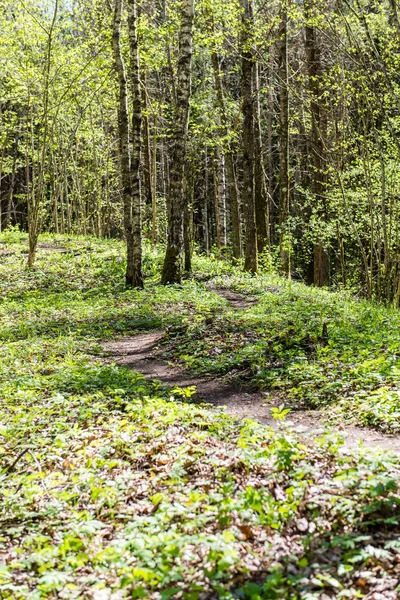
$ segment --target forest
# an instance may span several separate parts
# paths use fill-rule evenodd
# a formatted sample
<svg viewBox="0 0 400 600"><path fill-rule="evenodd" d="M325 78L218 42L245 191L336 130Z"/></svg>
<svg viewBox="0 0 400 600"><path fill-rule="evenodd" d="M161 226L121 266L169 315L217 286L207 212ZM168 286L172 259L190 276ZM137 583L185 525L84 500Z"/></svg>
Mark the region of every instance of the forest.
<svg viewBox="0 0 400 600"><path fill-rule="evenodd" d="M398 600L400 593L400 4L397 0L0 0L0 600L124 600L132 597L153 600Z"/></svg>

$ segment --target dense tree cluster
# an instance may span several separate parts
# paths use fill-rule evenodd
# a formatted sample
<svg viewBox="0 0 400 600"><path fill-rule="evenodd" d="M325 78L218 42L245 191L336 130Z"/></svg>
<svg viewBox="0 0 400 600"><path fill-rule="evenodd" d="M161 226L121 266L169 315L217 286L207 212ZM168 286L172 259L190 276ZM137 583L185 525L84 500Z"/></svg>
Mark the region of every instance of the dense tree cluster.
<svg viewBox="0 0 400 600"><path fill-rule="evenodd" d="M179 282L195 245L208 254L214 249L240 263L251 273L270 263L283 273L319 285L352 286L368 296L400 304L399 226L400 192L399 162L400 96L400 10L395 0L196 0L115 0L47 0L2 0L0 15L0 189L1 229L17 225L29 231L30 246L29 265L33 266L39 231L126 237L128 250L127 284L141 287L141 237L167 245L162 282Z"/></svg>

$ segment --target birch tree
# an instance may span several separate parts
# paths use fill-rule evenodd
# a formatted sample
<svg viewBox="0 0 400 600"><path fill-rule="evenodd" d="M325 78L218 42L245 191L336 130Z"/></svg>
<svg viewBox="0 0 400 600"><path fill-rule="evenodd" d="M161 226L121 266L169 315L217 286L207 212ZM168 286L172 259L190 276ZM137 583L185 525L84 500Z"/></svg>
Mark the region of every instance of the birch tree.
<svg viewBox="0 0 400 600"><path fill-rule="evenodd" d="M127 249L131 260L127 264L126 282L129 286L143 288L142 261L142 215L140 182L141 144L142 115L141 104L140 67L139 59L137 29L137 0L128 0L128 21L132 87L132 156L131 160L132 230L130 241L133 247Z"/></svg>
<svg viewBox="0 0 400 600"><path fill-rule="evenodd" d="M141 112L139 66L136 27L136 0L129 0L128 16L132 81L133 112L132 121L132 140L130 135L128 100L128 90L126 70L122 53L121 40L122 0L116 0L114 12L112 42L115 67L118 79L119 98L118 109L118 120L119 154L121 175L124 223L127 251L126 284L132 287L143 287L142 268L140 179L139 174L141 139Z"/></svg>
<svg viewBox="0 0 400 600"><path fill-rule="evenodd" d="M168 234L167 247L163 267L161 279L162 284L180 283L182 276L183 266L182 262L184 242L184 222L185 206L188 200L184 193L184 170L186 155L186 146L188 130L191 89L191 69L192 63L193 39L194 0L182 0L180 11L181 22L179 37L179 57L176 84L176 104L173 128L170 173L170 184L168 210Z"/></svg>

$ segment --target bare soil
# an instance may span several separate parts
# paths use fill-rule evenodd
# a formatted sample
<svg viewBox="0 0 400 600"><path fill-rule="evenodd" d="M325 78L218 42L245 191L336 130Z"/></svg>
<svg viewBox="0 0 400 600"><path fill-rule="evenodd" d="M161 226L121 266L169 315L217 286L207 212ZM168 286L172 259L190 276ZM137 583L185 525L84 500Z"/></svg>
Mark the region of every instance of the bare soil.
<svg viewBox="0 0 400 600"><path fill-rule="evenodd" d="M37 247L37 251L48 252L55 252L63 254L68 253L68 249L66 247L60 246L55 243L38 243ZM9 256L14 255L19 253L25 255L29 253L27 249L19 250L21 249L15 250L4 250L0 249L0 255L5 256Z"/></svg>
<svg viewBox="0 0 400 600"><path fill-rule="evenodd" d="M311 440L324 431L328 425L326 416L319 410L305 410L293 411L288 415L283 423L273 419L271 409L285 403L282 396L265 393L255 388L235 383L226 382L221 378L204 378L196 376L175 365L166 362L162 359L159 345L165 335L162 330L120 339L102 345L108 355L108 359L133 369L143 374L148 380L158 380L166 387L172 390L177 387L182 388L197 387L193 400L225 408L229 414L240 419L250 418L277 429L289 427L296 429L304 439ZM400 452L400 437L388 435L369 429L342 424L331 430L341 434L345 440L345 447L352 448L356 447L361 443L366 447ZM233 309L242 311L257 302L252 298L245 298L229 290L221 289L212 290L227 299Z"/></svg>
<svg viewBox="0 0 400 600"><path fill-rule="evenodd" d="M257 299L250 297L244 297L236 293L231 290L224 288L217 288L213 286L209 286L208 289L213 292L226 299L234 310L244 310L257 303Z"/></svg>
<svg viewBox="0 0 400 600"><path fill-rule="evenodd" d="M55 252L64 253L68 252L67 248L60 246L55 243L54 244L50 243L38 243L38 250L40 250L50 252Z"/></svg>

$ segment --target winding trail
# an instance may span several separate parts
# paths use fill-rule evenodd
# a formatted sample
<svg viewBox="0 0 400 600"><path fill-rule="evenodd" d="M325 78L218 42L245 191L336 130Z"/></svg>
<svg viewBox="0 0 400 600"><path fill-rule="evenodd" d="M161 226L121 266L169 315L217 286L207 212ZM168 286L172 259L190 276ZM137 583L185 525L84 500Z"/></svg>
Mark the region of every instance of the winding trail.
<svg viewBox="0 0 400 600"><path fill-rule="evenodd" d="M133 369L144 375L146 379L160 381L163 386L172 390L177 387L182 388L196 386L195 400L216 406L225 406L228 414L241 419L251 418L276 429L291 427L298 431L305 440L309 440L324 432L327 426L327 419L321 411L313 410L292 411L282 423L272 418L271 409L284 403L282 396L262 392L254 387L225 382L223 378L210 378L200 377L162 360L159 346L164 336L165 331L155 331L148 333L125 337L115 341L104 343L103 348L107 353L109 360ZM400 452L400 437L387 435L368 428L361 428L342 424L331 430L344 436L345 442L344 447L355 448L362 442L367 447ZM245 310L257 302L255 298L246 298L228 289L210 287L209 290L225 298L233 310Z"/></svg>

